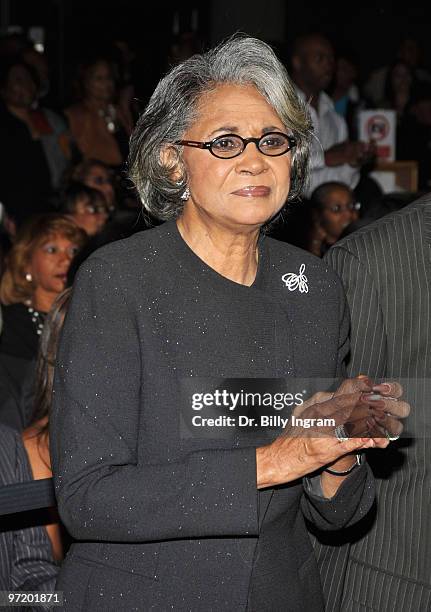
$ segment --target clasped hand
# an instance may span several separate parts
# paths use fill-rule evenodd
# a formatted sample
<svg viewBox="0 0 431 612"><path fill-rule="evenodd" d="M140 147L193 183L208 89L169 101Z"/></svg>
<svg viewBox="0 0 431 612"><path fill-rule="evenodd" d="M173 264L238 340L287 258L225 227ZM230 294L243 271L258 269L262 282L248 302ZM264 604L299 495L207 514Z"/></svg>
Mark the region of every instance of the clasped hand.
<svg viewBox="0 0 431 612"><path fill-rule="evenodd" d="M410 411L410 405L401 399L403 391L399 382L389 382L376 385L367 377L344 380L335 393L321 392L317 393L293 412L294 417L313 419L312 423L319 419L332 419L336 426L317 427L313 426L307 429L292 425L291 420L280 436L269 445L257 449L257 487L261 488L290 482L312 473L330 464L337 469L337 462L343 462L346 455L368 448L385 448L390 442L389 438L401 435L403 428L400 419L407 417ZM335 435L335 427L342 425L349 438L341 442Z"/></svg>

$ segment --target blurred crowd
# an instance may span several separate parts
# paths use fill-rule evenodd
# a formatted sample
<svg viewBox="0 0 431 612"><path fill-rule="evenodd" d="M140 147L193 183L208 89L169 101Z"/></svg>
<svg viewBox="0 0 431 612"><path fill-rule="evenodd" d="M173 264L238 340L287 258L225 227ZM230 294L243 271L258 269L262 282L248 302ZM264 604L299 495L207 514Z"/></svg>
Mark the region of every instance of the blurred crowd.
<svg viewBox="0 0 431 612"><path fill-rule="evenodd" d="M51 477L48 426L56 345L73 280L81 262L97 247L159 223L141 212L141 204L127 175L128 141L142 106L136 99L131 75L132 51L125 44L117 46L115 52L94 53L78 62L69 88L70 97L64 107L51 97L49 59L22 36L12 35L0 39L0 117L2 170L0 174L0 301L1 305L0 340L0 423L20 432L31 470L27 474L35 479ZM349 51L335 49L332 41L317 33L297 38L285 63L301 98L309 104L315 135L311 165L311 180L308 192L284 211L280 221L268 231L278 239L294 243L320 257L342 237L384 215L406 205L431 188L431 77L416 39L403 40L391 63L368 75L361 75L357 59ZM396 113L397 159L418 161L418 189L413 192L400 189L386 194L371 175L377 158L373 142L360 142L358 135L358 111L369 108L393 109ZM51 510L44 519L55 562L61 562L68 539ZM172 45L172 62L193 51L195 46L188 36Z"/></svg>

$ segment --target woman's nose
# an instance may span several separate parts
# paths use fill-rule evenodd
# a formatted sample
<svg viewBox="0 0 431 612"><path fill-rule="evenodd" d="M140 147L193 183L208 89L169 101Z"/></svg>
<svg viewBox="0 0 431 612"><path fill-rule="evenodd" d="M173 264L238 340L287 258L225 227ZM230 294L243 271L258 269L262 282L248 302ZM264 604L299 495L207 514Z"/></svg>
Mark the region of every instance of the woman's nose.
<svg viewBox="0 0 431 612"><path fill-rule="evenodd" d="M65 251L59 251L58 258L59 263L61 264L67 262L65 263L70 263L73 258L73 254L68 250L63 250Z"/></svg>
<svg viewBox="0 0 431 612"><path fill-rule="evenodd" d="M259 150L254 142L249 142L241 154L236 158L237 162L236 168L238 173L245 173L258 174L266 170L268 166L266 156L262 153Z"/></svg>

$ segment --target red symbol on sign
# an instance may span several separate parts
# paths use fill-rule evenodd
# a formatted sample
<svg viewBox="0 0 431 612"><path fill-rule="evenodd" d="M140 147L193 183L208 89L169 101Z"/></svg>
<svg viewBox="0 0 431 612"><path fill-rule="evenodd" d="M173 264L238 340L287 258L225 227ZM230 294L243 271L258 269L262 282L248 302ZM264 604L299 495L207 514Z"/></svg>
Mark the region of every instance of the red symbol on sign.
<svg viewBox="0 0 431 612"><path fill-rule="evenodd" d="M386 138L389 132L390 126L389 122L385 116L381 115L372 115L368 120L366 124L366 130L369 140L379 141Z"/></svg>

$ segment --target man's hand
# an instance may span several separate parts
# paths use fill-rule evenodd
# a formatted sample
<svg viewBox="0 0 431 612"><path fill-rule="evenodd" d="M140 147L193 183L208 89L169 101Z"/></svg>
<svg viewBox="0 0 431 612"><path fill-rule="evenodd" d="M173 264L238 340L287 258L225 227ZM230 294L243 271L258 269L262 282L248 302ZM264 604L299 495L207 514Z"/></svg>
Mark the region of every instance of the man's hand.
<svg viewBox="0 0 431 612"><path fill-rule="evenodd" d="M377 385L367 377L363 376L353 379L344 380L335 392L318 392L300 406L295 407L293 415L313 418L317 424L318 419L332 418L336 427L342 425L348 437L342 440L337 437L335 427L312 427L306 430L289 425L284 429L281 435L270 444L256 449L257 473L257 488L273 486L293 481L328 465L337 471L343 471L351 466L354 460L349 454L358 452L367 448L386 448L390 440L388 435L399 436L403 429L400 419L407 417L410 411L410 405L401 399L403 391L401 385L396 382L385 382ZM325 496L332 496L341 484L342 478L324 473L322 483Z"/></svg>
<svg viewBox="0 0 431 612"><path fill-rule="evenodd" d="M325 151L325 164L328 166L337 166L347 164L356 167L368 162L375 156L375 147L374 143L368 143L357 141L346 141L335 145Z"/></svg>

